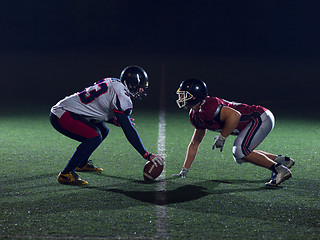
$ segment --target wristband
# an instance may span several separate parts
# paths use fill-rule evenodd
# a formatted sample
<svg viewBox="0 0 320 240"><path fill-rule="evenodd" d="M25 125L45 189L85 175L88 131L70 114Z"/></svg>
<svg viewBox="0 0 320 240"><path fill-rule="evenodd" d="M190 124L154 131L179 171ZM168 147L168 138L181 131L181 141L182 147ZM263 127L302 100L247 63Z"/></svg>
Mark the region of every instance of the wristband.
<svg viewBox="0 0 320 240"><path fill-rule="evenodd" d="M153 153L146 152L143 157L144 159L149 160L152 154Z"/></svg>
<svg viewBox="0 0 320 240"><path fill-rule="evenodd" d="M226 137L222 136L220 132L219 136L220 134L219 139L224 140L226 140Z"/></svg>

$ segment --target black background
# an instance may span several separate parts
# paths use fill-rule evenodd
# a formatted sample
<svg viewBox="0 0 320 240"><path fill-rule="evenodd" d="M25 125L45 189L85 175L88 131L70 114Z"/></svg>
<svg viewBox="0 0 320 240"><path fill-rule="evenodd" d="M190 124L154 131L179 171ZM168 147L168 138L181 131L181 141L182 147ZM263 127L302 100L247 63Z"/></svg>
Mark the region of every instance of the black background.
<svg viewBox="0 0 320 240"><path fill-rule="evenodd" d="M134 103L139 107L159 108L161 81L165 82L165 101L167 109L177 109L175 102L176 97L175 93L181 81L195 76L207 82L210 95L243 102L261 104L269 107L306 106L320 100L318 92L320 72L319 67L320 45L320 26L319 1L281 1L277 0L263 1L227 1L223 0L203 1L82 0L11 0L0 2L0 54L1 88L0 100L3 106L11 105L15 106L32 103L52 105L65 96L81 90L85 87L104 77L119 77L121 70L128 65L136 64L142 66L148 73L151 85L148 98L140 103Z"/></svg>

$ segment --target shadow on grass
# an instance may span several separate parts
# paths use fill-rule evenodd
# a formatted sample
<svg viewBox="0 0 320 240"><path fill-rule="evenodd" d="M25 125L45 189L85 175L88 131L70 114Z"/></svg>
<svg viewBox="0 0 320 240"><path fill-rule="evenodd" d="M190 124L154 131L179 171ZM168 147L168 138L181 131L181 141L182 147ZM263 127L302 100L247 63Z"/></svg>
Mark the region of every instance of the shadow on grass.
<svg viewBox="0 0 320 240"><path fill-rule="evenodd" d="M118 193L139 201L159 205L166 205L187 202L197 200L212 194L220 194L241 192L262 191L267 189L263 187L257 187L251 188L245 187L228 189L214 190L221 184L225 184L236 185L248 183L261 183L261 180L257 181L235 180L207 180L199 182L193 184L181 185L181 183L169 181L177 178L173 177L169 177L165 179L154 181L145 181L110 175L101 174L102 176L127 181L129 184L118 187L106 187L88 186L84 186L85 188L94 189L100 191ZM165 190L158 190L156 186L160 186L165 183ZM131 183L135 183L134 187Z"/></svg>
<svg viewBox="0 0 320 240"><path fill-rule="evenodd" d="M233 216L240 216L243 218L254 218L270 220L270 219L288 221L297 225L302 225L312 227L318 227L320 223L319 216L320 212L318 208L313 206L300 205L302 203L286 201L284 205L278 200L274 201L264 200L258 197L261 194L271 194L270 189L263 186L256 187L252 187L252 184L264 182L261 180L244 180L240 179L226 180L205 180L183 185L181 182L173 181L169 181L173 178L166 179L166 190L157 190L157 185L161 184L164 180L154 182L147 184L143 181L139 181L131 179L126 180L130 183L117 187L88 187L102 192L113 193L124 196L127 201L132 201L136 203L146 203L154 205L165 206L172 208L181 209L193 212L199 212L203 214L215 214ZM283 186L272 188L272 192L279 191L276 195L288 196L288 192L282 192ZM107 176L112 178L115 176Z"/></svg>
<svg viewBox="0 0 320 240"><path fill-rule="evenodd" d="M122 184L122 186L102 187L89 186L85 187L100 192L110 193L115 196L126 196L120 198L126 202L125 207L137 205L146 203L157 206L165 206L177 209L182 209L185 211L198 212L202 214L215 214L233 216L240 216L243 218L255 218L268 220L272 219L276 221L282 219L282 220L289 219L291 223L312 227L317 227L320 223L318 217L320 213L318 207L306 206L294 202L282 204L277 201L265 201L259 198L254 199L261 194L272 194L269 189L263 186L256 187L252 187L252 184L264 182L261 180L245 180L239 179L229 180L205 180L183 185L179 182L166 179L166 190L157 190L157 184L161 184L164 181L157 181L147 184L143 181L138 181L133 179L121 178L122 180L126 179L127 184ZM286 197L287 193L282 191L283 187L272 188L273 191L280 191L275 195L282 195ZM107 177L114 178L120 178L118 177L104 175ZM114 202L115 206L118 203Z"/></svg>

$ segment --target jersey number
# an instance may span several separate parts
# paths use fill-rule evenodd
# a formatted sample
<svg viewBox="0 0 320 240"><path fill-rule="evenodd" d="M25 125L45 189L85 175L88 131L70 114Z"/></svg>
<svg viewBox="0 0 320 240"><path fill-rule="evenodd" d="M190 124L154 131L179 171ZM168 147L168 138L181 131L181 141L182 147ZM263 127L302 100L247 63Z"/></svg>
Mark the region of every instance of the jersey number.
<svg viewBox="0 0 320 240"><path fill-rule="evenodd" d="M108 87L106 83L104 81L100 81L95 84L87 88L83 91L79 93L79 97L82 103L87 104L88 104L93 101L100 96L108 91Z"/></svg>

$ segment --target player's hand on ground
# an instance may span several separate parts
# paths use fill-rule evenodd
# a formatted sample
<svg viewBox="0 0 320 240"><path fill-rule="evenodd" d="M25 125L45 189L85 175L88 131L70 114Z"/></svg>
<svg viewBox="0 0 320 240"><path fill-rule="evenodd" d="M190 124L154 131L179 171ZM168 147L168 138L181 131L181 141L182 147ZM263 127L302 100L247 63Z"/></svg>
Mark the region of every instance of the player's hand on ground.
<svg viewBox="0 0 320 240"><path fill-rule="evenodd" d="M180 177L185 178L189 170L190 169L182 168L183 169L179 172L181 173L175 174L173 174L172 177Z"/></svg>
<svg viewBox="0 0 320 240"><path fill-rule="evenodd" d="M213 151L215 148L220 148L221 153L223 149L223 148L226 138L224 137L220 134L218 136L217 134L214 138L214 142L212 147Z"/></svg>
<svg viewBox="0 0 320 240"><path fill-rule="evenodd" d="M157 167L159 163L159 165L164 165L164 160L165 162L164 158L163 158L159 155L150 153L146 153L146 156L144 158L152 162L155 166L156 167Z"/></svg>

